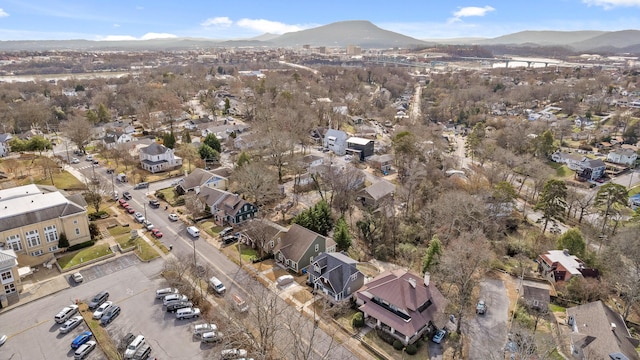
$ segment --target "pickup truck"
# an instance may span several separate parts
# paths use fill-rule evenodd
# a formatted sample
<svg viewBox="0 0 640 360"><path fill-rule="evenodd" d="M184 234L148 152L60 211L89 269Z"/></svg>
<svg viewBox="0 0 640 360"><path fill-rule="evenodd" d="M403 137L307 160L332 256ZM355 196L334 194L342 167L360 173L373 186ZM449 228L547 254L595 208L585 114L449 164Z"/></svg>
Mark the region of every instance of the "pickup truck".
<svg viewBox="0 0 640 360"><path fill-rule="evenodd" d="M233 302L235 307L237 311L241 312L245 312L249 310L249 307L245 300L240 297L239 295L235 294L234 294L232 298L233 298Z"/></svg>

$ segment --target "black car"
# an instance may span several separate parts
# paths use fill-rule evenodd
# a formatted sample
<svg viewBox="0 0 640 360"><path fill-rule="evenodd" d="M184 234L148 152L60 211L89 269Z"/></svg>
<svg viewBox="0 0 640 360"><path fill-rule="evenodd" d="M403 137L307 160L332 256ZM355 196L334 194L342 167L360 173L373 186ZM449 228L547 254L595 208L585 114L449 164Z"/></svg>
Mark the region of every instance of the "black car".
<svg viewBox="0 0 640 360"><path fill-rule="evenodd" d="M227 235L229 236L225 236L222 240L223 245L229 245L238 241L238 237L234 235Z"/></svg>
<svg viewBox="0 0 640 360"><path fill-rule="evenodd" d="M120 314L120 310L121 310L119 306L114 304L107 310L101 318L100 320L100 324L104 326L108 324Z"/></svg>
<svg viewBox="0 0 640 360"><path fill-rule="evenodd" d="M156 208L160 207L160 204L158 200L152 199L154 200L149 200L149 204L152 208Z"/></svg>
<svg viewBox="0 0 640 360"><path fill-rule="evenodd" d="M123 195L121 196L127 200L131 200L132 199L132 195L127 191L122 194Z"/></svg>
<svg viewBox="0 0 640 360"><path fill-rule="evenodd" d="M166 311L169 312L174 312L178 310L183 308L192 307L193 305L193 303L189 301L179 301L181 302L177 302L169 304L166 308Z"/></svg>
<svg viewBox="0 0 640 360"><path fill-rule="evenodd" d="M108 300L109 296L109 294L107 291L103 291L99 293L89 302L88 306L90 310L94 310L98 307L103 303Z"/></svg>
<svg viewBox="0 0 640 360"><path fill-rule="evenodd" d="M114 169L109 168L109 169L106 170L107 175L108 174L112 174L114 173Z"/></svg>

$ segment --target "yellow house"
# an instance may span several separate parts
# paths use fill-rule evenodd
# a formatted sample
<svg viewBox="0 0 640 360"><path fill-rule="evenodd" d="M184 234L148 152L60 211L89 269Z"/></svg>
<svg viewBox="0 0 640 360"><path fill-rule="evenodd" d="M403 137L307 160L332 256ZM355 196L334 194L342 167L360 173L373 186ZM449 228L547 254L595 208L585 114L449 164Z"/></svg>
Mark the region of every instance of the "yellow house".
<svg viewBox="0 0 640 360"><path fill-rule="evenodd" d="M59 251L58 244L61 234L65 234L70 246L90 240L89 226L86 208L86 204L80 196L67 196L56 189L51 187L37 186L32 184L23 186L0 190L0 248L13 250L17 254L19 266L33 266L42 264L53 258L53 254Z"/></svg>
<svg viewBox="0 0 640 360"><path fill-rule="evenodd" d="M2 286L0 289L0 307L3 307L8 304L6 300L18 299L18 294L22 289L18 268L17 256L13 250L0 250L0 282Z"/></svg>

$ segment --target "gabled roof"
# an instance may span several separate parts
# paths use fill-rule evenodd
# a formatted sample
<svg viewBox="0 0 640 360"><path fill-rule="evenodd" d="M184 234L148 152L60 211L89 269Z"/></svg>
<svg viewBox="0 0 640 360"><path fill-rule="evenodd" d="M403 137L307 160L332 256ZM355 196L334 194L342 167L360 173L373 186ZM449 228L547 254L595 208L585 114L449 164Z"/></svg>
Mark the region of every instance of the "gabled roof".
<svg viewBox="0 0 640 360"><path fill-rule="evenodd" d="M325 134L325 138L330 137L334 137L337 139L344 139L346 142L347 136L346 132L340 130L332 129L328 129Z"/></svg>
<svg viewBox="0 0 640 360"><path fill-rule="evenodd" d="M351 275L356 274L360 274L357 276L364 276L356 267L357 261L342 253L338 252L332 252L328 253L323 253L317 256L311 264L317 264L321 269L320 273L316 272L312 267L308 272L312 272L317 276L324 286L329 287L336 293L342 292L345 287L349 284Z"/></svg>
<svg viewBox="0 0 640 360"><path fill-rule="evenodd" d="M611 354L620 353L624 354L628 359L640 359L635 349L638 344L638 340L632 338L621 316L600 301L598 301L566 309L567 315L574 318L573 331L570 336L575 346L581 348L584 354L588 354L590 358L604 359L609 358Z"/></svg>
<svg viewBox="0 0 640 360"><path fill-rule="evenodd" d="M0 270L3 270L8 269L14 267L18 265L17 256L15 252L11 249L8 249L4 250L0 250Z"/></svg>
<svg viewBox="0 0 640 360"><path fill-rule="evenodd" d="M196 169L184 178L180 185L184 190L189 190L202 185L210 179L216 175L206 170L200 168L196 168Z"/></svg>
<svg viewBox="0 0 640 360"><path fill-rule="evenodd" d="M448 302L431 281L427 287L422 277L402 269L392 270L380 274L357 292L357 297L366 302L359 309L406 335L410 336L416 333L431 321L439 327L443 326L442 314ZM406 315L400 315L397 311L395 312L375 301L376 298L385 301Z"/></svg>
<svg viewBox="0 0 640 360"><path fill-rule="evenodd" d="M598 159L589 159L587 158L584 162L591 168L606 167L606 165L602 160Z"/></svg>
<svg viewBox="0 0 640 360"><path fill-rule="evenodd" d="M376 201L377 201L390 194L394 192L396 188L395 185L388 181L384 180L381 180L367 187L362 190L370 196Z"/></svg>
<svg viewBox="0 0 640 360"><path fill-rule="evenodd" d="M325 249L335 245L335 241L333 239L325 237L301 226L297 224L293 224L287 231L280 236L280 240L274 247L274 253L281 252L285 258L298 262L303 255L317 238L324 239Z"/></svg>
<svg viewBox="0 0 640 360"><path fill-rule="evenodd" d="M153 142L153 143L146 147L141 148L140 151L148 155L158 155L166 153L168 150L168 148L156 142Z"/></svg>
<svg viewBox="0 0 640 360"><path fill-rule="evenodd" d="M205 186L201 188L200 192L197 197L207 205L212 206L220 202L229 193L225 191Z"/></svg>

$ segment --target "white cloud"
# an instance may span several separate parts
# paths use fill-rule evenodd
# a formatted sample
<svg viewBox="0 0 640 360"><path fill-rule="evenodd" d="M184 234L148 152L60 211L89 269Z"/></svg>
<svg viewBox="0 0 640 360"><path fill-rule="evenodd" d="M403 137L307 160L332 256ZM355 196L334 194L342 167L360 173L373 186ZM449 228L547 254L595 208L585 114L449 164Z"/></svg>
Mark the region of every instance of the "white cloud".
<svg viewBox="0 0 640 360"><path fill-rule="evenodd" d="M5 17L9 16L9 14L1 8L0 9L0 17Z"/></svg>
<svg viewBox="0 0 640 360"><path fill-rule="evenodd" d="M177 38L177 36L173 34L167 33L146 33L139 39L143 40L156 39Z"/></svg>
<svg viewBox="0 0 640 360"><path fill-rule="evenodd" d="M453 13L453 18L449 19L450 23L451 22L461 21L461 18L474 16L479 17L485 16L489 12L495 11L495 8L488 5L483 7L463 7L459 9Z"/></svg>
<svg viewBox="0 0 640 360"><path fill-rule="evenodd" d="M272 21L264 19L249 19L245 18L237 21L237 25L241 27L257 31L261 33L265 33L280 34L288 32L293 32L302 30L307 28L299 25L295 25L285 24L280 22Z"/></svg>
<svg viewBox="0 0 640 360"><path fill-rule="evenodd" d="M216 17L212 18L209 18L200 24L205 27L217 26L224 27L228 27L232 25L233 21L227 17Z"/></svg>
<svg viewBox="0 0 640 360"><path fill-rule="evenodd" d="M116 28L120 27L120 24L116 24L118 23L112 25L114 26L112 27Z"/></svg>
<svg viewBox="0 0 640 360"><path fill-rule="evenodd" d="M640 7L640 0L583 0L583 4L584 3L590 6L600 6L607 10L616 7Z"/></svg>
<svg viewBox="0 0 640 360"><path fill-rule="evenodd" d="M173 34L165 33L147 33L139 38L129 35L116 35L98 36L96 40L103 41L125 41L144 40L157 39L176 38L177 36Z"/></svg>

